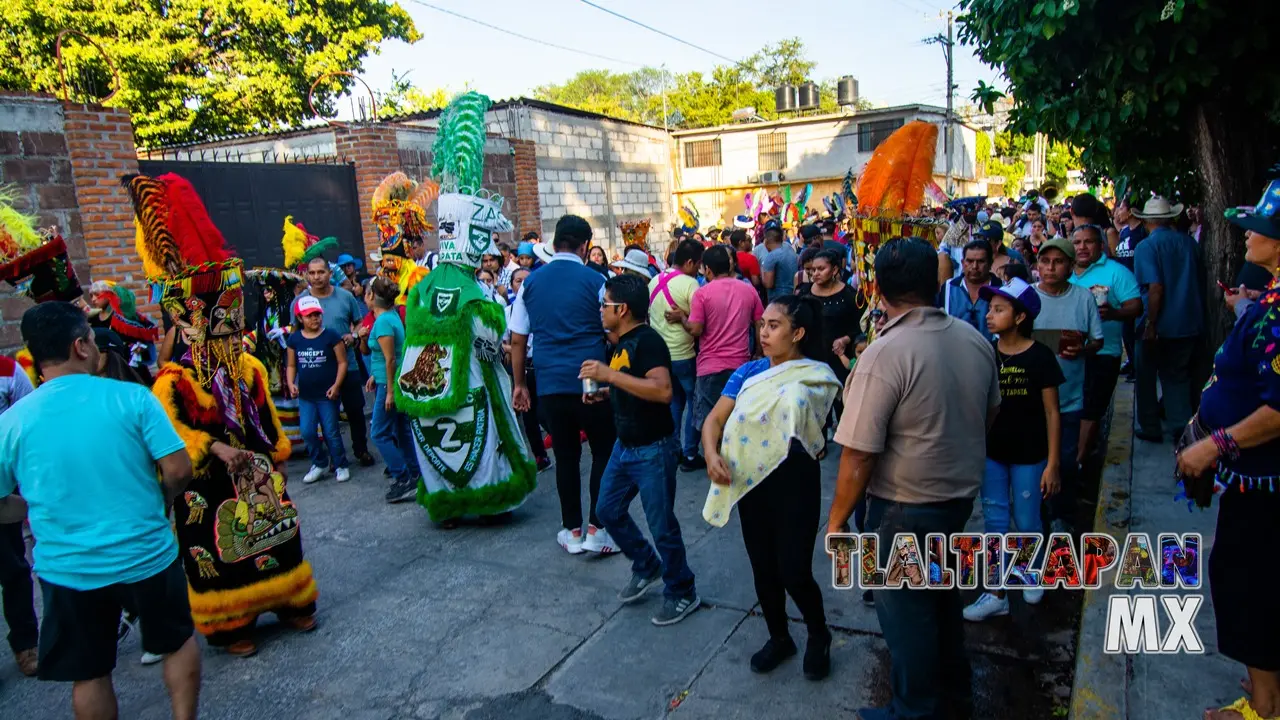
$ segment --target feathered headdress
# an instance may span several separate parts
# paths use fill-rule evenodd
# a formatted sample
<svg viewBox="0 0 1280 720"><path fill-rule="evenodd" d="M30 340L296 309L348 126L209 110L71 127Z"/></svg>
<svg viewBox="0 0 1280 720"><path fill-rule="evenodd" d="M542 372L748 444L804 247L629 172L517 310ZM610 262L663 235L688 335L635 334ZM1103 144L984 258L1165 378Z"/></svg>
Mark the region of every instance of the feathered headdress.
<svg viewBox="0 0 1280 720"><path fill-rule="evenodd" d="M82 291L68 256L66 246L57 228L36 229L36 219L19 211L12 204L18 197L16 188L0 188L0 280L6 281L38 303L53 300L69 301L82 296Z"/></svg>
<svg viewBox="0 0 1280 720"><path fill-rule="evenodd" d="M629 222L623 222L619 224L624 244L624 246L637 246L647 250L647 239L651 225L650 220L647 218L639 221Z"/></svg>
<svg viewBox="0 0 1280 720"><path fill-rule="evenodd" d="M417 182L398 171L387 176L375 190L372 200L372 218L379 231L382 254L404 257L408 256L405 240L422 238L435 228L427 221L426 209L440 195L440 186L432 180Z"/></svg>
<svg viewBox="0 0 1280 720"><path fill-rule="evenodd" d="M699 223L699 214L696 207L692 201L689 201L687 205L681 207L678 213L678 218L681 225L677 228L685 234L691 234L698 231Z"/></svg>
<svg viewBox="0 0 1280 720"><path fill-rule="evenodd" d="M896 217L917 212L922 206L926 184L932 180L938 128L934 124L923 121L913 121L898 129L878 146L863 171L858 183L857 194L860 200L858 207L860 214Z"/></svg>
<svg viewBox="0 0 1280 720"><path fill-rule="evenodd" d="M153 342L159 338L160 331L151 320L137 311L135 295L131 290L115 282L107 280L100 280L92 283L90 287L90 295L96 298L104 298L113 311L110 320L110 329L125 338L140 342Z"/></svg>
<svg viewBox="0 0 1280 720"><path fill-rule="evenodd" d="M322 239L307 232L303 224L294 222L292 216L285 216L282 243L284 251L284 268L298 268L309 263L314 258L321 257L324 252L338 247L338 239L331 236Z"/></svg>
<svg viewBox="0 0 1280 720"><path fill-rule="evenodd" d="M491 104L489 97L470 90L454 98L441 114L438 134L432 148L434 162L432 172L437 177L443 190L438 204L439 232L439 256L441 262L471 268L479 267L483 254L490 250L494 232L510 232L513 224L503 214L503 198L482 188L486 132L484 116Z"/></svg>

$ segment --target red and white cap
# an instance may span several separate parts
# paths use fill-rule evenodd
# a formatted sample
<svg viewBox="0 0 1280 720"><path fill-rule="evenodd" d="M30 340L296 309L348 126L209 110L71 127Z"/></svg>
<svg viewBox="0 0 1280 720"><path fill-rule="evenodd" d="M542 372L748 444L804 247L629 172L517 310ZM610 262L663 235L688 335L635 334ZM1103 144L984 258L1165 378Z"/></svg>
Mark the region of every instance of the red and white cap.
<svg viewBox="0 0 1280 720"><path fill-rule="evenodd" d="M295 312L299 317L311 314L323 314L323 309L321 303L315 297L309 296L303 296L298 299L295 306Z"/></svg>

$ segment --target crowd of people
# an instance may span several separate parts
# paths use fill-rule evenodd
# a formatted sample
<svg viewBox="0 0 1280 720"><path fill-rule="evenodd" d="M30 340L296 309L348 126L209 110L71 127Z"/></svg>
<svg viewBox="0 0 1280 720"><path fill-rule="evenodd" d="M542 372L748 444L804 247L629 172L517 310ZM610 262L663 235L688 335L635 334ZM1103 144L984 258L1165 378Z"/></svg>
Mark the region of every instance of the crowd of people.
<svg viewBox="0 0 1280 720"><path fill-rule="evenodd" d="M704 235L677 228L665 255L649 248L647 222L626 224L623 247L610 258L586 219L566 214L546 242L534 231L512 246L497 240L511 229L494 200L396 177L373 214L383 237L368 269L354 256L323 257L330 246L285 220L285 269L249 269L209 235L195 242L156 224L155 199L195 194L185 180L171 175L128 180L144 241L139 247L166 316L159 327L139 313L127 288L97 282L81 308L79 286L44 298L22 318L25 362L0 358L0 564L10 646L23 673L71 683L77 717L111 716L117 641L136 627L148 662L162 662L175 718L196 716L201 657L194 634L238 657L256 653L254 624L266 612L301 633L315 628L318 589L301 549L298 508L287 493L283 463L304 446L311 465L301 481L351 480L351 464L385 464L388 503L416 499L443 529L471 518L501 524L554 464L561 519L555 542L569 554L625 555L633 571L618 600L634 604L661 581L664 598L651 623L678 624L702 604L675 510L678 474L707 470L704 520L723 528L736 508L769 640L749 658L752 671L769 673L799 651L785 610L790 595L806 625L802 673L813 681L829 676L832 636L812 562L822 521L822 462L833 442L840 454L826 532L951 533L963 531L980 496L985 531L1072 532L1080 502L1081 469L1100 444L1099 429L1121 375L1136 380L1136 436L1150 443L1181 435L1178 468L1191 498L1222 492L1221 532L1209 565L1213 583L1222 651L1247 663L1255 706L1280 712L1280 683L1272 656L1250 633L1275 632L1268 608L1248 590L1226 595L1245 573L1218 546L1267 542L1275 495L1248 492L1274 481L1276 342L1263 342L1275 321L1276 293L1247 275L1226 297L1240 319L1204 392L1204 274L1195 213L1159 197L1110 209L1087 193L1055 207L1035 195L1012 207L976 199L949 209L934 241L890 239L874 254L874 294L836 217L792 224L768 217ZM863 720L972 715L972 695L962 624L1009 613L1008 594L992 590L963 607L958 591L867 590L892 656L892 705L858 711ZM1249 230L1249 262L1271 270L1280 265L1277 219L1259 211L1232 218ZM37 624L21 523L29 518L45 612ZM75 454L50 441L67 422L102 428ZM424 207L439 197L442 243L429 251ZM245 287L257 288L256 318L243 322ZM639 496L652 542L632 519L628 506ZM584 443L591 455L585 513L580 469ZM1034 606L1044 593L1032 587L1021 598ZM64 478L80 478L69 504Z"/></svg>

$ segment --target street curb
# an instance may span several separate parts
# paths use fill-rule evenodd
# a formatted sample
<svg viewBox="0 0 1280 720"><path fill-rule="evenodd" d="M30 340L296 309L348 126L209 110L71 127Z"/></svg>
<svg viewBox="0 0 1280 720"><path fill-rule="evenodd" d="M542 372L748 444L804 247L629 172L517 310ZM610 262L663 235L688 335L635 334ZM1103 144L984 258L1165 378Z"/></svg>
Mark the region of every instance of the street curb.
<svg viewBox="0 0 1280 720"><path fill-rule="evenodd" d="M1117 590L1112 583L1105 581L1100 589L1085 591L1076 649L1076 661L1069 717L1073 720L1123 720L1128 717L1127 694L1129 679L1128 655L1108 654L1103 652L1108 598ZM1133 426L1133 386L1122 382L1114 395L1113 413L1098 498L1093 531L1120 537L1128 531L1131 514Z"/></svg>

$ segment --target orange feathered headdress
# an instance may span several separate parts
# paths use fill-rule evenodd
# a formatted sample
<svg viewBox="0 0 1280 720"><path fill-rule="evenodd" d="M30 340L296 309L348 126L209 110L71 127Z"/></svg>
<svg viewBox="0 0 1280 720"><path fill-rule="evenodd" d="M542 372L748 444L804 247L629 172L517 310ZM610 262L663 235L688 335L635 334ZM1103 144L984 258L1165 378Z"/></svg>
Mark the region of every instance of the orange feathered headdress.
<svg viewBox="0 0 1280 720"><path fill-rule="evenodd" d="M917 212L923 203L925 187L932 180L938 130L936 125L923 121L913 121L894 132L877 147L860 176L857 188L858 212L866 216L898 217Z"/></svg>

